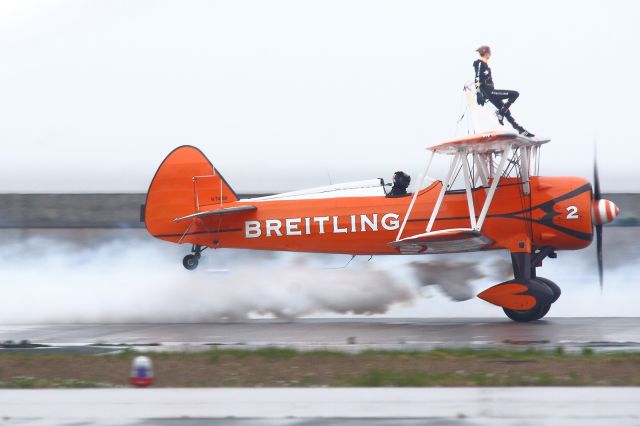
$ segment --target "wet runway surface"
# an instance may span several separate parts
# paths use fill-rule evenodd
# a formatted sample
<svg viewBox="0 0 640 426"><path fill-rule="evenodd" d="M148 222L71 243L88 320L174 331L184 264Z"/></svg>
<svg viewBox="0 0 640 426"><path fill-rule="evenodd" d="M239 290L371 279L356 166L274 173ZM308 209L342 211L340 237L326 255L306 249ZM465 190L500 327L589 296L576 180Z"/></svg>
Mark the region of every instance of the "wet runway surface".
<svg viewBox="0 0 640 426"><path fill-rule="evenodd" d="M13 390L1 391L0 412L3 424L72 425L208 425L242 426L397 425L445 425L454 426L489 425L637 425L640 421L640 391L636 388L569 388L535 388L269 388L253 389L115 389Z"/></svg>
<svg viewBox="0 0 640 426"><path fill-rule="evenodd" d="M254 348L269 346L291 347L303 350L324 349L355 351L370 349L425 350L443 347L454 348L466 347L477 348L520 348L553 349L561 346L568 351L579 351L587 347L599 351L640 351L640 318L552 318L530 323L516 323L499 318L459 319L305 319L289 322L277 320L252 320L240 322L226 322L183 324L64 324L42 325L0 325L0 350L110 351L125 346L138 346L150 350L206 349L214 346Z"/></svg>
<svg viewBox="0 0 640 426"><path fill-rule="evenodd" d="M250 388L173 389L169 388L139 389L80 389L0 390L0 423L10 425L137 425L194 426L209 425L232 426L378 426L389 425L468 426L581 425L640 425L640 387L528 388ZM290 322L271 320L185 324L105 324L1 325L0 330L3 351L76 351L94 353L117 351L130 346L148 350L204 350L215 346L249 348L284 346L305 350L324 349L355 351L374 349L412 350L445 347L552 349L562 346L567 351L580 351L585 348L604 351L640 350L640 318L553 318L533 323L520 324L499 318L472 319L307 319Z"/></svg>

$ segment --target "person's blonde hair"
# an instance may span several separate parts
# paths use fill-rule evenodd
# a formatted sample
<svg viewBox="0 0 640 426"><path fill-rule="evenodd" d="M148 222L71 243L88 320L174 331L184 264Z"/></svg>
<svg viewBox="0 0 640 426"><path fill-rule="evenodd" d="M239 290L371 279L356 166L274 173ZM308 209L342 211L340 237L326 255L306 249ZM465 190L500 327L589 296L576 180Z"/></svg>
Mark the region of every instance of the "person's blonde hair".
<svg viewBox="0 0 640 426"><path fill-rule="evenodd" d="M480 56L484 56L486 53L491 51L490 47L487 45L483 45L476 49L476 52L478 52Z"/></svg>

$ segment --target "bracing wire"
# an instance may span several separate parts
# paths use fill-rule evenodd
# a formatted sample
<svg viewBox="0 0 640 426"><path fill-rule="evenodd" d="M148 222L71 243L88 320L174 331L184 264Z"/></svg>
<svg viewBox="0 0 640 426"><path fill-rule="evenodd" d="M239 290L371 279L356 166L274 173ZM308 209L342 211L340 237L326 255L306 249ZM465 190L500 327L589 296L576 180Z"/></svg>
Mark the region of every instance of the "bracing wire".
<svg viewBox="0 0 640 426"><path fill-rule="evenodd" d="M453 136L454 138L458 133L458 131L459 125L465 117L467 113L468 107L468 105L466 105L465 98L465 93L466 87L463 87L462 95L460 98L460 105L458 111L462 110L462 105L465 104L465 107L460 117L456 122L454 127ZM469 133L469 129L467 129L467 133Z"/></svg>
<svg viewBox="0 0 640 426"><path fill-rule="evenodd" d="M331 267L325 268L323 269L335 270L342 269L346 269L354 259L355 259L356 255L352 255L345 265L338 267ZM370 260L374 256L371 256Z"/></svg>

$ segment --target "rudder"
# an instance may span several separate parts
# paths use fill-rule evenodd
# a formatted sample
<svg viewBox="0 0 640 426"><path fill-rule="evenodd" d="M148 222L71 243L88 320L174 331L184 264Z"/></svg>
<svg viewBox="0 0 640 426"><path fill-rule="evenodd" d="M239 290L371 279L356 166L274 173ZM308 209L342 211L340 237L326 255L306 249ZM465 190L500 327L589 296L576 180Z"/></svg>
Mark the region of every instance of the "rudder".
<svg viewBox="0 0 640 426"><path fill-rule="evenodd" d="M222 176L202 152L196 147L185 145L175 149L166 157L157 170L147 193L144 215L145 225L149 233L156 237L173 241L177 241L185 231L189 223L176 223L173 219L201 211L203 207L222 204L237 201L238 197Z"/></svg>

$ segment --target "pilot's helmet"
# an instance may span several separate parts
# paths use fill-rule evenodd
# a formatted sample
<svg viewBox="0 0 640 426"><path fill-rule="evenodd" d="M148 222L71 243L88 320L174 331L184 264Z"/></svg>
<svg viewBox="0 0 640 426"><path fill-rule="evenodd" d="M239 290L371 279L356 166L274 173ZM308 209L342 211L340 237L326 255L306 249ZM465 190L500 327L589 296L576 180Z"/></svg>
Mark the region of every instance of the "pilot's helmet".
<svg viewBox="0 0 640 426"><path fill-rule="evenodd" d="M393 176L393 180L394 184L396 184L407 188L411 181L411 177L409 175L402 171L396 171Z"/></svg>

